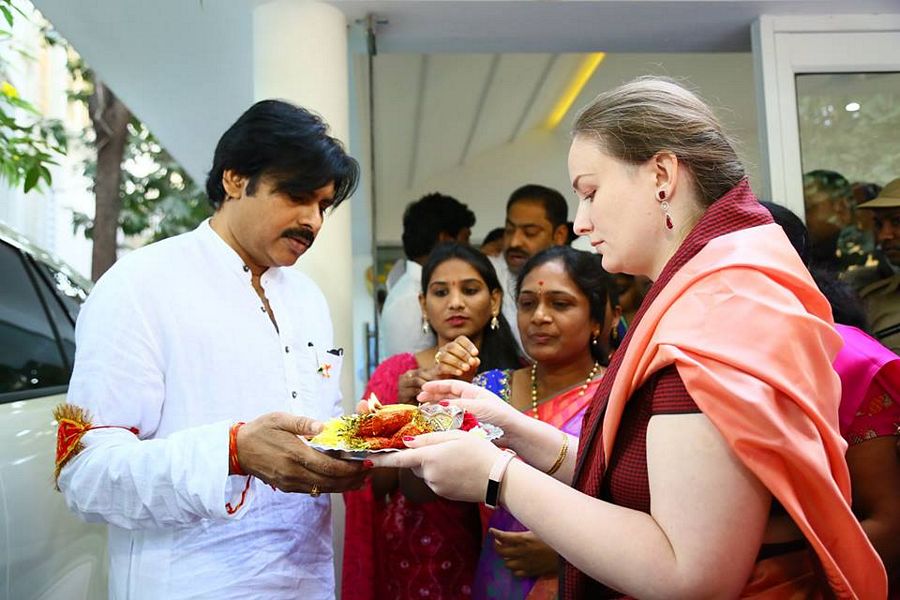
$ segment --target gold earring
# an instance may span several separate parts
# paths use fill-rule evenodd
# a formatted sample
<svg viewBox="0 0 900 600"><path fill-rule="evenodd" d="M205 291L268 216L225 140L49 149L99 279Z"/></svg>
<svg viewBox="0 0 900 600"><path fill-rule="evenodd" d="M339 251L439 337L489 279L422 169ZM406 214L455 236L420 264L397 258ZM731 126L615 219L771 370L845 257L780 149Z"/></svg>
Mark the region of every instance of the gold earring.
<svg viewBox="0 0 900 600"><path fill-rule="evenodd" d="M499 327L499 321L497 316L495 313L492 318L490 324L490 329L495 331L500 328Z"/></svg>

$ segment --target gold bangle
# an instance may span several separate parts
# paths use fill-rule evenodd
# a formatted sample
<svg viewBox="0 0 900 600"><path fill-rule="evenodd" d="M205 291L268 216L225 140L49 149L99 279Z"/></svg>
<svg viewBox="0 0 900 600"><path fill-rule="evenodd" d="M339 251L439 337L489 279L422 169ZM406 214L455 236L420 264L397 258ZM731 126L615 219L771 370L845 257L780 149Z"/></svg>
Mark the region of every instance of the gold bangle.
<svg viewBox="0 0 900 600"><path fill-rule="evenodd" d="M563 443L561 447L557 458L555 462L550 469L546 472L548 475L552 475L558 471L562 465L567 455L569 444L569 438L567 434L563 432Z"/></svg>

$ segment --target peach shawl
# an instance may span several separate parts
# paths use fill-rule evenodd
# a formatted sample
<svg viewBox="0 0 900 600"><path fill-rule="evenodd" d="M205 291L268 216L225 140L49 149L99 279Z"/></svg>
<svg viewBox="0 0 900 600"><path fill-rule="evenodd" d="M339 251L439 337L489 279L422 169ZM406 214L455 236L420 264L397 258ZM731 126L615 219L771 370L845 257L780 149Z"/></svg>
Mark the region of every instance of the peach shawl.
<svg viewBox="0 0 900 600"><path fill-rule="evenodd" d="M831 365L843 342L833 329L830 308L777 225L764 225L730 233L712 240L673 276L647 310L632 335L611 390L602 429L603 450L607 465L626 402L650 375L673 362L691 397L727 440L735 454L761 480L794 519L816 553L832 590L838 597L885 598L887 584L883 566L850 509L850 480L844 457L846 445L837 428L840 382ZM760 340L764 343L736 344L734 340Z"/></svg>

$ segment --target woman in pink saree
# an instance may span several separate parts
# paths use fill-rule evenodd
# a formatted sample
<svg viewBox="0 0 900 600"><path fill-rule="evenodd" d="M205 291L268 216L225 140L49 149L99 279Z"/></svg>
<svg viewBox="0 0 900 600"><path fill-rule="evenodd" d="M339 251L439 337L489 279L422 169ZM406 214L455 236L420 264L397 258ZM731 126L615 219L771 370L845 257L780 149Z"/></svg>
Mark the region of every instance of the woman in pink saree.
<svg viewBox="0 0 900 600"><path fill-rule="evenodd" d="M856 327L838 324L836 328L846 343L833 364L842 381L842 399L839 415L842 436L848 441L847 459L851 477L853 498L853 510L883 561L888 574L892 599L900 596L900 482L900 449L897 445L900 434L900 357L877 340Z"/></svg>
<svg viewBox="0 0 900 600"><path fill-rule="evenodd" d="M470 597L482 534L477 505L445 500L436 496L408 470L378 469L362 490L344 493L346 510L342 594L344 600L404 600L426 598L434 600L464 600ZM403 353L388 358L377 367L366 388L364 400L374 393L383 405L411 400L407 389L414 379L454 376L454 371L447 368L445 354L456 338L461 338L478 348L485 370L520 365L514 338L501 312L502 292L496 273L487 258L477 250L456 243L436 246L423 269L421 302L424 321L437 333L437 345L415 354Z"/></svg>

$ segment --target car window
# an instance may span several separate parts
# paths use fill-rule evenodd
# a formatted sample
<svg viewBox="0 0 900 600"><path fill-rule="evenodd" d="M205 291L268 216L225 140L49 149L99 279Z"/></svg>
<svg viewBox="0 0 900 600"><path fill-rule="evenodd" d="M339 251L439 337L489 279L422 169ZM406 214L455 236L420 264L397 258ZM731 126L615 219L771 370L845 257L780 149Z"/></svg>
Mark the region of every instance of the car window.
<svg viewBox="0 0 900 600"><path fill-rule="evenodd" d="M17 250L6 244L0 243L0 296L0 399L4 393L25 391L68 384L69 374L43 305L35 290L22 258Z"/></svg>
<svg viewBox="0 0 900 600"><path fill-rule="evenodd" d="M74 363L75 353L75 332L74 325L78 310L81 304L81 300L76 294L68 292L81 290L68 277L45 264L31 260L26 260L31 266L40 271L35 278L38 283L38 289L43 298L57 331L65 356L69 371ZM59 276L54 278L54 273Z"/></svg>
<svg viewBox="0 0 900 600"><path fill-rule="evenodd" d="M46 279L54 289L55 294L62 303L72 322L76 321L82 304L87 296L87 291L64 273L45 263L35 260L34 263L42 275L46 275Z"/></svg>

